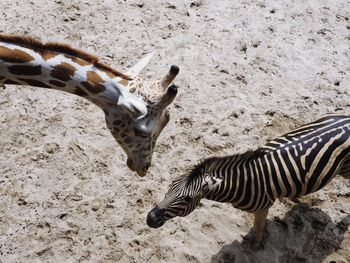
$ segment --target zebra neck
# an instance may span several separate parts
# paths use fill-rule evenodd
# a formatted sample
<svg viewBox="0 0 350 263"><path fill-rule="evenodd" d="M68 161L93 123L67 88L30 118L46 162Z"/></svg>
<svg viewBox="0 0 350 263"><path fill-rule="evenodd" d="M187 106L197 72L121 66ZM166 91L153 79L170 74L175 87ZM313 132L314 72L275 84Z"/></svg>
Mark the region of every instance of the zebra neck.
<svg viewBox="0 0 350 263"><path fill-rule="evenodd" d="M216 158L211 158L206 160L206 173L222 181L214 188L209 191L204 198L215 201L224 202L228 202L232 203L240 200L240 196L244 195L244 191L247 186L247 176L251 170L252 162L257 161L257 158L260 158L260 152L256 151L248 151L248 152L241 154Z"/></svg>
<svg viewBox="0 0 350 263"><path fill-rule="evenodd" d="M216 174L221 174L222 180L219 185L207 193L206 198L214 201L230 203L235 207L242 210L250 212L258 211L270 207L273 203L274 199L269 196L265 190L266 180L266 174L259 168L264 158L264 153L260 150L256 150L256 151L234 156L232 156L228 163L224 162L220 162L220 164L215 170Z"/></svg>

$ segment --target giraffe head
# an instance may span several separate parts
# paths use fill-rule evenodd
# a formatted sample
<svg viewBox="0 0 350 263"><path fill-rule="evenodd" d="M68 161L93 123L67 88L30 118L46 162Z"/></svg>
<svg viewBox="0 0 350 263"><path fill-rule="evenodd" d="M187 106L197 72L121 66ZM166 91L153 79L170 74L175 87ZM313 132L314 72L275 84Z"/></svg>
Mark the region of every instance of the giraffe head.
<svg viewBox="0 0 350 263"><path fill-rule="evenodd" d="M142 176L146 174L151 162L154 146L159 135L169 120L169 114L166 108L172 101L176 95L177 89L175 85L169 86L178 73L178 67L172 66L169 72L163 79L155 81L145 81L136 75L148 64L152 54L148 55L133 67L125 74L118 71L99 61L97 57L78 49L73 48L68 45L57 43L44 43L29 36L11 35L0 34L0 72L6 76L0 76L0 84L21 84L61 90L83 97L100 107L105 112L107 125L114 137L126 153L128 158L127 164L131 170L136 171L138 175Z"/></svg>
<svg viewBox="0 0 350 263"><path fill-rule="evenodd" d="M129 168L140 176L145 176L151 164L153 152L157 139L161 132L168 122L170 117L167 107L173 100L177 93L177 87L171 84L179 71L178 66L172 66L169 71L163 79L154 81L145 81L141 78L137 76L131 76L131 79L127 81L124 79L118 82L128 89L128 97L123 97L129 104L131 100L131 106L125 107L128 109L121 112L114 107L105 110L107 126L110 130L115 139L123 149L127 156L127 164ZM147 108L146 113L136 106L140 101Z"/></svg>

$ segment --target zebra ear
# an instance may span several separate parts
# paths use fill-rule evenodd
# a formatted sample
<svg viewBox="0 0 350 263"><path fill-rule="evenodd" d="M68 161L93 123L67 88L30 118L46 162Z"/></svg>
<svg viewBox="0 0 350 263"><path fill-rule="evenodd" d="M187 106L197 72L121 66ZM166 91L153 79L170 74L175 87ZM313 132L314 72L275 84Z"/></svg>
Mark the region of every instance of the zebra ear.
<svg viewBox="0 0 350 263"><path fill-rule="evenodd" d="M203 180L204 185L203 186L209 190L211 190L217 187L222 181L223 180L219 178L212 175L206 174L204 176L204 182Z"/></svg>

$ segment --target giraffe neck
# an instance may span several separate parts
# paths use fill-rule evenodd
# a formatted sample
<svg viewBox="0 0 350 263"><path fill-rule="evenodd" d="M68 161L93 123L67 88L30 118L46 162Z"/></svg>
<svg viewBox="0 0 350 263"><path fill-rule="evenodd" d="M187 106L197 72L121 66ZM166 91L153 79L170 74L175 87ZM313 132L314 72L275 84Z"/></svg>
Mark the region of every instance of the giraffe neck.
<svg viewBox="0 0 350 263"><path fill-rule="evenodd" d="M32 39L26 40L19 43L12 39L5 41L0 37L0 84L6 84L27 85L64 91L70 93L83 97L103 109L120 104L125 104L125 99L130 97L128 90L120 86L116 79L120 77L125 78L128 77L100 63L92 56L64 45L54 44L45 45Z"/></svg>

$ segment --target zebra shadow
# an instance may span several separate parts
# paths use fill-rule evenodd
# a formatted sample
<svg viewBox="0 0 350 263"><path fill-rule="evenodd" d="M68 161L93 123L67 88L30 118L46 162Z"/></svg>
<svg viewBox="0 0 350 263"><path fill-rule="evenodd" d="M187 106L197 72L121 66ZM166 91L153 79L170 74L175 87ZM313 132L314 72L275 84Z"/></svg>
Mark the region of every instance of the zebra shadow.
<svg viewBox="0 0 350 263"><path fill-rule="evenodd" d="M248 240L253 238L253 229L244 237L242 242L235 241L228 245L224 245L218 253L211 258L211 263L256 263L266 262L273 263L300 263L321 262L331 254L340 248L346 232L350 224L350 216L349 214L344 217L337 223L333 222L329 216L321 210L317 208L311 208L304 204L297 204L289 211L283 219L275 218L271 220L267 220L264 248L260 250L256 250L252 249Z"/></svg>

